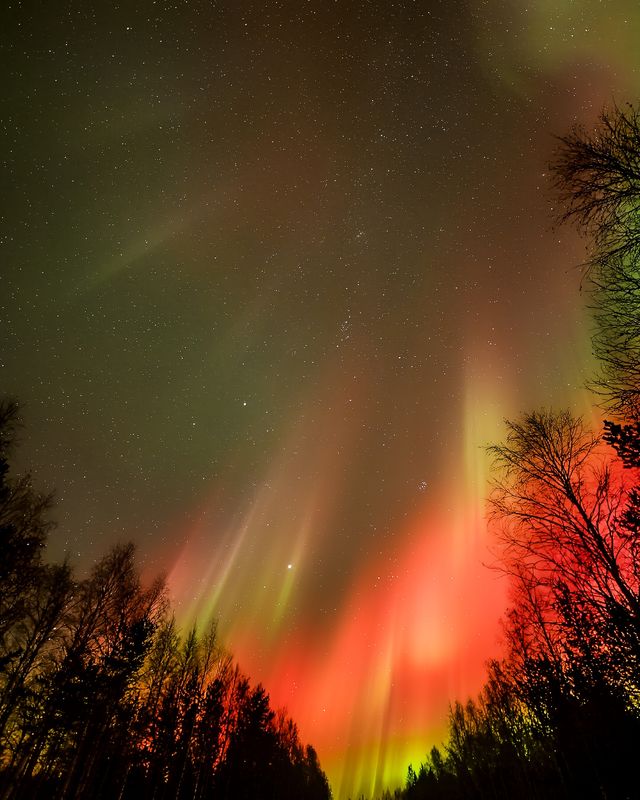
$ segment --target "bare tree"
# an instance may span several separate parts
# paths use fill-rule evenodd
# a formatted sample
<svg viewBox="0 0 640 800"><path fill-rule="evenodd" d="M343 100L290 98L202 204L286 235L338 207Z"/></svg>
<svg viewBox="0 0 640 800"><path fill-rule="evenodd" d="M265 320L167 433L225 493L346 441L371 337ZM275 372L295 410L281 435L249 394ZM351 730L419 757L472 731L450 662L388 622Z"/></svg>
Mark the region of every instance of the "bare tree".
<svg viewBox="0 0 640 800"><path fill-rule="evenodd" d="M619 107L614 105L611 109L603 111L596 128L591 132L579 125L574 126L568 135L559 138L561 145L551 166L561 205L559 215L561 221L574 223L590 238L595 267L599 268L603 259L638 254L640 246L640 113L630 105Z"/></svg>
<svg viewBox="0 0 640 800"><path fill-rule="evenodd" d="M500 546L500 566L514 578L517 626L511 621L507 629L533 652L541 652L558 664L585 633L587 617L594 635L618 640L622 627L637 652L640 639L640 602L636 555L639 535L627 525L629 477L602 448L598 439L567 412L554 413L545 411L526 415L520 422L509 422L505 443L489 448L495 459L496 474L491 500L492 521Z"/></svg>
<svg viewBox="0 0 640 800"><path fill-rule="evenodd" d="M599 124L592 133L578 126L560 140L561 145L551 166L560 202L559 221L574 223L589 239L588 277L595 322L593 345L599 367L591 386L606 409L624 421L640 421L640 112L629 105L622 108L615 106L601 115Z"/></svg>

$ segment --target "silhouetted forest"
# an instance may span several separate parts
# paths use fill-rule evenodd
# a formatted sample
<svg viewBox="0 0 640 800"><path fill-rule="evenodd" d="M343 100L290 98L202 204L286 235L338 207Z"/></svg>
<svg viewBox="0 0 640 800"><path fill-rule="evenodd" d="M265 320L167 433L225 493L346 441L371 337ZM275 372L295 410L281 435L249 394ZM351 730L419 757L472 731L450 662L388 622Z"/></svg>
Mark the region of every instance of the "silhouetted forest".
<svg viewBox="0 0 640 800"><path fill-rule="evenodd" d="M590 245L584 278L594 319L593 347L599 368L590 385L608 418L601 436L567 412L538 411L508 423L506 441L489 449L496 460L490 506L499 566L511 579L512 603L504 621L505 659L489 664L487 683L477 700L451 707L448 740L442 749L434 748L417 771L409 767L406 786L393 795L399 800L598 798L640 798L640 779L636 760L640 746L640 373L640 112L628 106L604 112L594 132L575 127L561 142L552 168L561 202L560 222L576 223Z"/></svg>
<svg viewBox="0 0 640 800"><path fill-rule="evenodd" d="M578 225L590 244L585 279L594 321L594 351L599 366L590 386L609 418L600 434L567 411L538 410L508 423L505 441L490 448L495 462L490 521L495 539L499 569L509 576L513 600L504 620L505 656L489 665L487 681L478 698L450 708L448 742L432 750L418 770L409 767L406 785L392 795L398 800L640 798L640 781L635 760L640 744L640 287L640 113L630 106L605 112L593 133L576 127L562 140L552 168L561 202L560 220ZM182 635L175 625L162 580L145 587L136 568L133 545L114 546L83 580L76 578L69 564L47 564L42 555L50 528L51 498L34 491L29 476L11 476L9 462L19 421L15 403L0 403L0 798L185 798L326 800L331 793L313 748L302 746L293 720L271 708L266 690L249 682L219 643L215 627Z"/></svg>
<svg viewBox="0 0 640 800"><path fill-rule="evenodd" d="M132 798L227 798L231 800L291 799L328 800L331 793L313 747L301 745L295 723L282 712L274 712L263 687L252 686L220 645L213 625L203 634L194 629L182 637L173 620L162 580L146 587L142 585L131 544L116 546L96 564L87 579L77 580L69 564L47 564L42 557L51 523L52 499L34 491L29 475L11 477L8 465L18 423L18 406L5 400L0 409L0 798L102 798L110 800Z"/></svg>

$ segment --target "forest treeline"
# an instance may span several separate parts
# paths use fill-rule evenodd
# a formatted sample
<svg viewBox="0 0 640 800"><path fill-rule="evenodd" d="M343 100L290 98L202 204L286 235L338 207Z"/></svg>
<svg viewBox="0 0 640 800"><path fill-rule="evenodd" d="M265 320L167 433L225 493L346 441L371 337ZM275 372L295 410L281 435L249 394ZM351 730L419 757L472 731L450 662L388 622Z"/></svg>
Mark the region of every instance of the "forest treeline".
<svg viewBox="0 0 640 800"><path fill-rule="evenodd" d="M447 743L432 749L418 769L409 768L406 785L392 795L397 800L580 800L640 798L637 754L640 749L640 293L640 112L628 105L605 111L593 132L576 127L562 140L552 169L561 203L560 220L577 225L590 243L584 278L594 319L594 351L598 366L590 386L608 418L600 432L566 411L539 410L507 423L506 439L491 448L494 466L490 519L499 567L510 579L511 604L504 620L505 655L489 664L486 683L477 699L451 706ZM215 630L179 632L161 580L143 586L132 545L115 546L80 580L68 563L50 564L42 556L50 529L51 498L34 491L29 476L12 476L9 465L19 423L16 404L0 402L0 799L13 800L36 798L282 800L329 800L330 790L313 748L301 744L294 721L272 709L264 687L252 685L220 644Z"/></svg>
<svg viewBox="0 0 640 800"><path fill-rule="evenodd" d="M0 402L0 797L13 800L68 798L163 800L178 798L241 800L330 800L330 789L312 746L302 746L295 724L283 711L274 712L263 686L252 686L220 644L214 625L202 634L194 628L183 636L176 627L162 580L144 587L135 563L133 544L117 545L96 564L88 577L79 581L68 563L50 564L42 558L49 531L52 499L33 490L29 475L13 477L8 467L19 419L16 403Z"/></svg>
<svg viewBox="0 0 640 800"><path fill-rule="evenodd" d="M589 243L584 279L594 322L593 348L598 369L589 386L608 420L598 434L568 412L538 411L507 423L506 441L493 447L494 473L489 520L495 537L498 566L510 578L511 606L504 620L505 656L489 665L486 683L478 698L451 706L447 743L433 749L419 769L409 768L405 787L392 795L398 800L548 800L569 798L614 800L640 797L640 776L636 759L640 750L640 402L640 113L630 105L605 111L593 132L577 127L561 140L552 168L560 203L559 221L576 224Z"/></svg>

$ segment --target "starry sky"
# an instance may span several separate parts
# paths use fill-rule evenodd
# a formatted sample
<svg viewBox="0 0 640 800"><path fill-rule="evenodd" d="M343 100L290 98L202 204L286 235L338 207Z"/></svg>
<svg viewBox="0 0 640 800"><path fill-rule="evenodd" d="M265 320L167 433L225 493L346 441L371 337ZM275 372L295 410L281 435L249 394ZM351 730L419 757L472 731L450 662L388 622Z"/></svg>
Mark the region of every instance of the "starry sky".
<svg viewBox="0 0 640 800"><path fill-rule="evenodd" d="M0 222L0 390L22 400L26 426L18 464L59 495L50 558L69 553L82 571L117 541L135 540L145 575L166 572L178 617L185 625L217 615L225 641L245 670L287 708L317 750L338 799L395 785L443 737L448 701L478 691L486 659L499 653L499 617L506 604L504 582L483 564L491 559L483 515L489 466L482 446L501 438L503 418L546 404L591 413L583 385L590 368L589 326L577 268L585 249L571 231L555 229L548 166L558 136L576 122L591 126L606 103L638 100L640 8L634 0L423 0L414 2L149 0L103 4L70 0L65 4L5 2L0 12L2 208Z"/></svg>

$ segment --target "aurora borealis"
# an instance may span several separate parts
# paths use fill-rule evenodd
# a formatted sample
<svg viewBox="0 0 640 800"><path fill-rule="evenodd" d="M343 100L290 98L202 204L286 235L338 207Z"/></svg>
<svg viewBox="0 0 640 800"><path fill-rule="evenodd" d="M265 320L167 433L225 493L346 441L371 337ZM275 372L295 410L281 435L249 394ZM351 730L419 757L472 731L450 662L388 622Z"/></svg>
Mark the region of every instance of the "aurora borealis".
<svg viewBox="0 0 640 800"><path fill-rule="evenodd" d="M166 572L180 622L218 617L225 642L254 681L262 681L276 705L284 704L316 749L338 799L395 785L442 735L448 703L478 690L487 658L499 653L499 618L506 604L505 585L485 564L491 559L483 514L489 467L482 447L502 435L502 418L546 404L590 414L592 402L582 388L590 367L589 322L579 290L582 245L570 231L553 229L553 197L546 172L555 139L575 123L591 124L606 103L638 99L640 10L632 0L413 2L139 2L128 4L4 4L0 32L3 74L0 373L2 390L25 403L25 434L19 457L41 485L56 488L58 529L52 534L51 557L70 556L85 569L115 541L135 540L146 574Z"/></svg>

